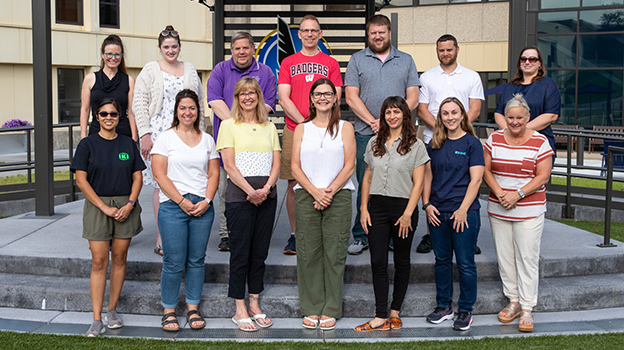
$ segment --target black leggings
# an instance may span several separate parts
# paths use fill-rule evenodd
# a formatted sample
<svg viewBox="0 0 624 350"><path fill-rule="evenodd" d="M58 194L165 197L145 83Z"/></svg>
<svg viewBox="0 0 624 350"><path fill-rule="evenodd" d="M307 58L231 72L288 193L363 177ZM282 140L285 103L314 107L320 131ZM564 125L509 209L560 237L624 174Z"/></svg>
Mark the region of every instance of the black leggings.
<svg viewBox="0 0 624 350"><path fill-rule="evenodd" d="M370 251L374 290L376 302L376 317L383 318L388 318L388 293L389 289L388 268L388 256L390 237L394 244L394 267L395 271L393 297L390 309L400 311L409 283L411 263L410 256L413 237L418 221L418 212L416 208L412 215L412 229L406 238L399 238L399 226L394 225L402 215L408 203L408 199L373 195L370 198L369 210L371 221L368 238Z"/></svg>

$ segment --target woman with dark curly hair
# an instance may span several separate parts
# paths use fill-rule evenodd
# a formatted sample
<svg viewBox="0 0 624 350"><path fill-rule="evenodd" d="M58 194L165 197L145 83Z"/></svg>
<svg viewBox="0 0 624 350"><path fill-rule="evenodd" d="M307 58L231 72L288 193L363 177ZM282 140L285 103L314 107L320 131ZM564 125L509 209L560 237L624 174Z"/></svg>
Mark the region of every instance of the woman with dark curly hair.
<svg viewBox="0 0 624 350"><path fill-rule="evenodd" d="M403 98L396 96L386 98L381 108L379 133L369 141L365 154L366 168L362 184L361 201L361 224L368 236L376 304L376 317L372 320L356 327L355 331L364 332L379 330L402 329L402 322L399 316L401 306L408 287L410 272L410 254L413 237L418 221L417 204L421 195L425 166L429 159L423 142L417 139L409 107ZM387 269L389 244L391 237L394 243L394 266L395 270L393 298L391 306L390 318L388 321L388 295L389 285Z"/></svg>

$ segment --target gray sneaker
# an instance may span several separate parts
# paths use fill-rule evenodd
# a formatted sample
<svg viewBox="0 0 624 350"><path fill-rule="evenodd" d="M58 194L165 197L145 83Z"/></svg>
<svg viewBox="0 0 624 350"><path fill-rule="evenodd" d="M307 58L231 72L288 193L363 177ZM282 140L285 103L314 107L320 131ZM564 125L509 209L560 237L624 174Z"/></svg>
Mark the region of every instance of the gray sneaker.
<svg viewBox="0 0 624 350"><path fill-rule="evenodd" d="M123 325L122 321L116 311L117 310L109 310L105 316L104 315L104 320L107 321L108 327L110 329L117 329L122 327Z"/></svg>
<svg viewBox="0 0 624 350"><path fill-rule="evenodd" d="M94 320L91 326L85 335L88 337L95 337L105 333L106 330L103 324L100 320Z"/></svg>
<svg viewBox="0 0 624 350"><path fill-rule="evenodd" d="M360 240L355 240L348 248L348 253L352 255L358 255L362 253L363 251L368 249L369 247L368 243L363 242Z"/></svg>

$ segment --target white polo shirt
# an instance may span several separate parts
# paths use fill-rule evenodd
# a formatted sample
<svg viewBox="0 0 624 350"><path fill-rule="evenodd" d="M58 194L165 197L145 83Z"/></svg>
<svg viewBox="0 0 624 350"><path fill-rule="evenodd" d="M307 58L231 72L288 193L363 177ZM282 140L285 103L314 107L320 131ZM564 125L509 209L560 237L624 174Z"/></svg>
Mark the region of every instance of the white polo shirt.
<svg viewBox="0 0 624 350"><path fill-rule="evenodd" d="M429 112L430 111L436 119L440 104L446 97L455 97L460 100L468 113L470 99L477 99L484 100L483 84L478 73L474 71L464 67L457 63L457 67L451 74L447 74L439 65L423 73L420 77L420 81L421 85L419 97L419 103L427 103ZM424 132L425 139L425 143L429 143L433 135L433 131L427 127Z"/></svg>

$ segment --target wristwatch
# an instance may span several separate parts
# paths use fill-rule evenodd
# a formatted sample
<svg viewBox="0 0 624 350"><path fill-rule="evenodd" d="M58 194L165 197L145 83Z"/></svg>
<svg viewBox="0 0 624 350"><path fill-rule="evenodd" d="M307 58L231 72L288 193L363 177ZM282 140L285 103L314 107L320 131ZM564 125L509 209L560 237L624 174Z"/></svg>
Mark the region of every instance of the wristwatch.
<svg viewBox="0 0 624 350"><path fill-rule="evenodd" d="M521 199L524 199L525 198L525 194L523 190L519 189L517 190L519 191L517 191Z"/></svg>
<svg viewBox="0 0 624 350"><path fill-rule="evenodd" d="M212 200L207 198L205 198L204 201L206 201L208 204L210 208L210 205L212 205Z"/></svg>
<svg viewBox="0 0 624 350"><path fill-rule="evenodd" d="M425 209L431 205L431 204L432 203L427 203L422 206L422 210L427 210Z"/></svg>

